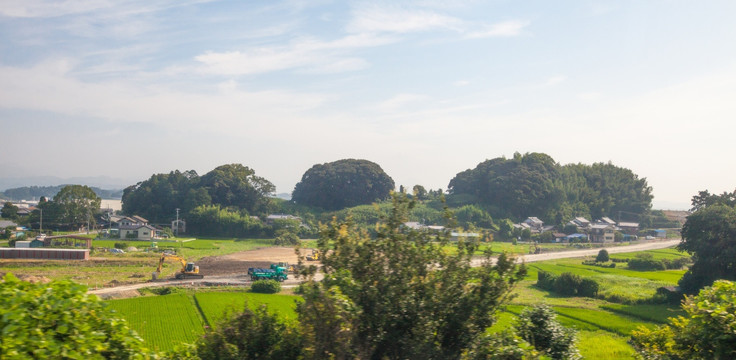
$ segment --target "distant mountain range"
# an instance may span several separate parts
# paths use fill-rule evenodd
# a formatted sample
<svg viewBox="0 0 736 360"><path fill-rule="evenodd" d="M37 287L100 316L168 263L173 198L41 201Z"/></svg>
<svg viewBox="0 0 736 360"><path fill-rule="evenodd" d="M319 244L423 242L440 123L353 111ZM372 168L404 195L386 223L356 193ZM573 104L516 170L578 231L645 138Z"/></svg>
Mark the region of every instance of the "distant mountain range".
<svg viewBox="0 0 736 360"><path fill-rule="evenodd" d="M39 177L30 177L0 178L0 198L11 200L29 200L38 199L42 196L51 198L65 185L69 184L90 186L99 197L106 199L120 199L124 188L135 183L120 179L116 179L108 177L81 177L73 178Z"/></svg>

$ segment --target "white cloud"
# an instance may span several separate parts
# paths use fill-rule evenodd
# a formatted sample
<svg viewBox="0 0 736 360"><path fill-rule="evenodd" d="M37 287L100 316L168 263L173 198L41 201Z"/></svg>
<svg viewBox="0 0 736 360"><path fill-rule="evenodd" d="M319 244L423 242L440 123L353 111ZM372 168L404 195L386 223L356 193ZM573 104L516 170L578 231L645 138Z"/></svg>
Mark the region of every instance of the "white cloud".
<svg viewBox="0 0 736 360"><path fill-rule="evenodd" d="M567 77L563 75L556 75L549 78L544 82L542 86L553 86L562 83L566 81Z"/></svg>
<svg viewBox="0 0 736 360"><path fill-rule="evenodd" d="M153 2L142 0L28 0L5 0L0 3L0 15L10 17L33 18L47 18L81 14L96 13L102 13L124 15L138 14L157 11L167 8L211 1L212 0L191 0L187 1L171 0L165 0Z"/></svg>
<svg viewBox="0 0 736 360"><path fill-rule="evenodd" d="M378 109L385 111L393 111L397 109L405 106L412 103L423 100L427 98L425 95L406 93L401 93L403 94L398 94L389 99L382 102L378 105Z"/></svg>
<svg viewBox="0 0 736 360"><path fill-rule="evenodd" d="M366 32L373 33L382 32L405 33L431 30L437 28L456 29L462 24L462 20L452 17L425 10L410 10L396 6L382 6L370 5L355 8L352 13L353 17L347 27L347 31L355 33L362 33Z"/></svg>
<svg viewBox="0 0 736 360"><path fill-rule="evenodd" d="M299 116L294 115L317 108L329 99L328 95L282 91L258 91L250 92L241 90L235 81L222 82L213 93L196 93L163 86L147 86L131 81L121 80L95 83L83 82L71 77L68 70L73 66L71 61L57 61L39 64L31 68L0 67L0 108L45 111L72 116L96 118L112 122L139 122L192 131L232 132L253 131L253 133L268 132L268 127L281 123L298 122Z"/></svg>
<svg viewBox="0 0 736 360"><path fill-rule="evenodd" d="M466 80L458 80L453 83L453 85L457 87L461 87L466 86L470 84L470 81Z"/></svg>
<svg viewBox="0 0 736 360"><path fill-rule="evenodd" d="M205 73L224 75L241 75L254 74L289 69L301 68L307 71L319 73L349 71L365 68L368 64L365 60L348 55L348 50L383 45L397 40L390 37L381 37L365 34L347 36L331 41L323 41L310 38L303 38L284 46L261 47L245 51L211 52L196 56L195 60L204 66L199 70Z"/></svg>
<svg viewBox="0 0 736 360"><path fill-rule="evenodd" d="M515 20L511 20L489 25L484 25L478 30L472 30L466 33L466 37L471 38L505 37L512 37L521 35L523 30L529 25L529 21Z"/></svg>

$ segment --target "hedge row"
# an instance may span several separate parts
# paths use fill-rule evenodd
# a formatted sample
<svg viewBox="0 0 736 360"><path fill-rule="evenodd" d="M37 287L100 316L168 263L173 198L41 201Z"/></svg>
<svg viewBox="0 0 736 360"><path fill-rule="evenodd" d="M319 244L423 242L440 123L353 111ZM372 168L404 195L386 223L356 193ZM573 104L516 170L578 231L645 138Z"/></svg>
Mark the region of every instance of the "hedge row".
<svg viewBox="0 0 736 360"><path fill-rule="evenodd" d="M581 276L567 272L557 275L544 271L539 271L536 286L545 290L551 291L568 296L595 297L599 290L599 285L595 280L582 278Z"/></svg>
<svg viewBox="0 0 736 360"><path fill-rule="evenodd" d="M628 260L628 268L632 270L648 271L674 269L680 269L689 263L690 259L685 257L669 260L671 259L662 259L658 260L650 257L639 257Z"/></svg>

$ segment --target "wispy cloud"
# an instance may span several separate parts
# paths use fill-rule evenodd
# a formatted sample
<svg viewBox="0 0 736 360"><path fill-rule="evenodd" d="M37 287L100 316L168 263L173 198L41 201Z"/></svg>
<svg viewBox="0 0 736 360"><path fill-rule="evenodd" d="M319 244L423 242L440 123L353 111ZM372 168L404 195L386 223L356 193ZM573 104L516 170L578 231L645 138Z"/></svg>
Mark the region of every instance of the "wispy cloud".
<svg viewBox="0 0 736 360"><path fill-rule="evenodd" d="M468 31L465 37L472 38L506 37L512 37L521 35L524 29L529 25L529 21L515 20L511 20L489 25L482 25L481 29Z"/></svg>
<svg viewBox="0 0 736 360"><path fill-rule="evenodd" d="M544 87L552 86L565 82L567 79L567 77L563 75L556 75L547 79L542 85Z"/></svg>
<svg viewBox="0 0 736 360"><path fill-rule="evenodd" d="M223 75L241 75L254 74L289 69L301 69L314 72L330 72L349 71L363 68L367 66L366 61L349 54L347 50L378 46L394 42L396 39L389 37L381 37L365 34L349 35L332 41L324 41L311 38L303 38L295 41L285 46L260 47L243 51L217 52L209 52L196 56L195 60L203 66L200 71L205 73Z"/></svg>
<svg viewBox="0 0 736 360"><path fill-rule="evenodd" d="M403 94L398 94L389 99L382 102L378 105L378 109L385 111L393 111L397 109L405 106L409 104L424 100L427 98L425 95L408 93L401 93Z"/></svg>
<svg viewBox="0 0 736 360"><path fill-rule="evenodd" d="M353 17L347 27L347 31L355 33L373 32L386 32L403 33L423 31L439 28L452 29L458 29L462 22L460 19L425 10L407 9L397 6L382 6L370 5L354 8L352 14Z"/></svg>

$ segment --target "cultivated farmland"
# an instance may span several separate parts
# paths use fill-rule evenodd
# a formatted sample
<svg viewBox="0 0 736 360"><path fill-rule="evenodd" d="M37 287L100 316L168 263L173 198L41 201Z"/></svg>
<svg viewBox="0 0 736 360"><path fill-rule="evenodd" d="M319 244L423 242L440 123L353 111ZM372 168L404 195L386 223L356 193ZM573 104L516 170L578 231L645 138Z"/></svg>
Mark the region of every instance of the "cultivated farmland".
<svg viewBox="0 0 736 360"><path fill-rule="evenodd" d="M198 311L189 295L183 294L171 294L159 296L143 297L108 301L109 307L116 311L128 321L130 327L137 332L151 348L163 351L172 349L178 344L194 342L204 331L204 327Z"/></svg>

